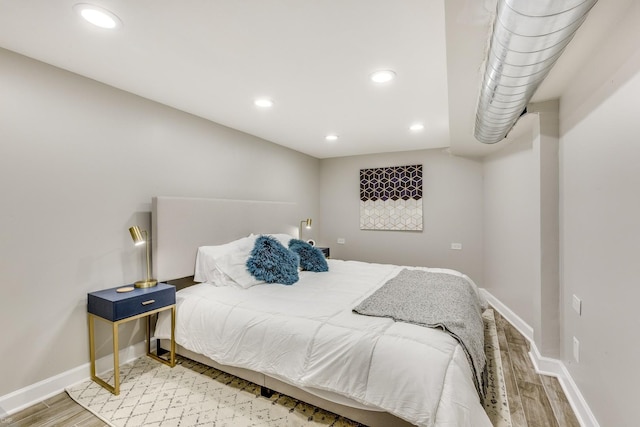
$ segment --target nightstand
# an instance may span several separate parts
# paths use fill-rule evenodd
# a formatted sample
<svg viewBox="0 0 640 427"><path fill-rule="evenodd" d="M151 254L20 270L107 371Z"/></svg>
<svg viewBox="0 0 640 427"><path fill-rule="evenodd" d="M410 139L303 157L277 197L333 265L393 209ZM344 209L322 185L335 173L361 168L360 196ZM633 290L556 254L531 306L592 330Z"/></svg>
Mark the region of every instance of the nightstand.
<svg viewBox="0 0 640 427"><path fill-rule="evenodd" d="M325 258L330 258L330 248L328 247L318 247L323 253L325 256Z"/></svg>
<svg viewBox="0 0 640 427"><path fill-rule="evenodd" d="M158 361L171 367L175 366L176 361L175 354L175 328L176 306L176 290L174 286L159 282L156 286L148 288L136 288L128 292L118 292L122 287L114 288L88 293L88 312L91 372L91 378L96 382L117 396L120 391L118 328L120 324L143 317L147 317L146 336L147 355ZM95 365L95 350L94 321L97 318L111 324L113 337L114 379L113 387L105 381L97 377ZM169 360L164 359L151 352L151 315L166 310L171 310L171 346Z"/></svg>

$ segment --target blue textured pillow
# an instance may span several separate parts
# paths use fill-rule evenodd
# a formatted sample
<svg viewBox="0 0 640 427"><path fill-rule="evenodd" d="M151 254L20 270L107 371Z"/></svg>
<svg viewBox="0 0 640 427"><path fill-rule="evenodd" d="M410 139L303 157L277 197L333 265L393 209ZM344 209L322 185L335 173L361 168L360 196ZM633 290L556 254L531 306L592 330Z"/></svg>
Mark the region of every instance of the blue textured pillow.
<svg viewBox="0 0 640 427"><path fill-rule="evenodd" d="M322 251L306 242L298 239L292 239L289 243L289 249L300 256L300 266L302 270L316 272L325 272L329 270L326 259Z"/></svg>
<svg viewBox="0 0 640 427"><path fill-rule="evenodd" d="M250 256L246 263L247 268L253 276L268 283L278 283L286 285L290 285L298 281L298 267L299 259L298 255L290 251L286 248L276 239L268 236L261 236L257 238Z"/></svg>

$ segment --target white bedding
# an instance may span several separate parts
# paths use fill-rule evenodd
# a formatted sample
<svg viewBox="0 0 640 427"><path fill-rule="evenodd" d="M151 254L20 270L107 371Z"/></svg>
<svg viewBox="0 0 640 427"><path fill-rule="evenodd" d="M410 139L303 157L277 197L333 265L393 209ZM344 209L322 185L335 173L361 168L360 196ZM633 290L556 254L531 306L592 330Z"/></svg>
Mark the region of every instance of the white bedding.
<svg viewBox="0 0 640 427"><path fill-rule="evenodd" d="M444 332L384 318L374 318L353 313L352 308L399 272L404 267L350 261L328 260L330 271L325 273L300 272L300 281L291 286L267 284L244 289L230 286L219 287L204 283L181 290L177 295L176 341L179 345L224 364L258 371L301 388L325 390L346 396L365 405L386 411L419 426L491 426L474 387L471 370L464 352L456 340ZM163 312L156 329L156 338L170 338L170 320ZM440 269L424 269L430 271L443 272L467 277L455 271Z"/></svg>

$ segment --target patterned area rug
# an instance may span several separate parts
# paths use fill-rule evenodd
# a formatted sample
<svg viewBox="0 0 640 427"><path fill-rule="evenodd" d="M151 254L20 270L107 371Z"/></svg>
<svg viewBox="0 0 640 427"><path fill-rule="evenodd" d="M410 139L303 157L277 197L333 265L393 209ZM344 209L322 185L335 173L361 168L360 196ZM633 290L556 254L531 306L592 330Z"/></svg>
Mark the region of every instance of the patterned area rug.
<svg viewBox="0 0 640 427"><path fill-rule="evenodd" d="M121 383L120 396L115 396L94 382L89 380L67 389L69 396L111 426L122 427L144 426L159 427L177 426L186 427L206 426L225 427L287 427L300 426L363 427L361 424L281 394L275 393L268 399L261 397L259 386L236 377L179 356L177 366L172 369L149 358L143 357L120 367ZM510 418L493 310L487 310L483 316L485 323L485 344L487 355L489 383L485 408L493 424L500 427L511 427ZM114 379L107 374L107 382L112 383Z"/></svg>

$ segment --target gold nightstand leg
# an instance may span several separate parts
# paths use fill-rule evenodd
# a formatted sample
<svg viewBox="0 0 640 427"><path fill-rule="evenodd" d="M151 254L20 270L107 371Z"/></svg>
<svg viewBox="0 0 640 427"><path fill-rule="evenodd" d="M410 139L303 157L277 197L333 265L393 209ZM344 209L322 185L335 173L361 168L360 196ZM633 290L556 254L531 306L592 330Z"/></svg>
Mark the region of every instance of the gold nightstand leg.
<svg viewBox="0 0 640 427"><path fill-rule="evenodd" d="M114 358L114 394L119 396L120 388L120 383L119 360L119 330L118 323L114 321L113 326L113 336Z"/></svg>
<svg viewBox="0 0 640 427"><path fill-rule="evenodd" d="M147 316L146 319L146 351L147 355L151 355L151 339L150 341L151 333L151 316Z"/></svg>
<svg viewBox="0 0 640 427"><path fill-rule="evenodd" d="M94 325L94 317L90 314L88 315L89 329L89 334L90 356L90 370L91 378L94 379L96 378L95 357L95 348Z"/></svg>
<svg viewBox="0 0 640 427"><path fill-rule="evenodd" d="M116 351L114 359L117 375L115 383L116 387L112 386L100 378L96 374L95 330L94 323L95 319L94 315L88 313L89 331L90 359L90 369L91 379L112 393L119 394L119 371L117 367L118 360L117 357L118 352ZM115 346L117 349L117 336L114 334ZM117 325L114 324L116 333L117 335Z"/></svg>
<svg viewBox="0 0 640 427"><path fill-rule="evenodd" d="M174 305L171 310L171 360L171 367L175 366L176 362L176 351L175 332L176 310L176 306Z"/></svg>
<svg viewBox="0 0 640 427"><path fill-rule="evenodd" d="M171 308L171 342L170 355L168 360L162 358L157 355L159 348L156 349L156 354L151 352L151 345L150 341L151 337L151 316L147 316L146 338L147 342L147 355L155 360L160 362L170 367L174 367L176 363L176 359L175 330L175 325L176 309L174 304Z"/></svg>

